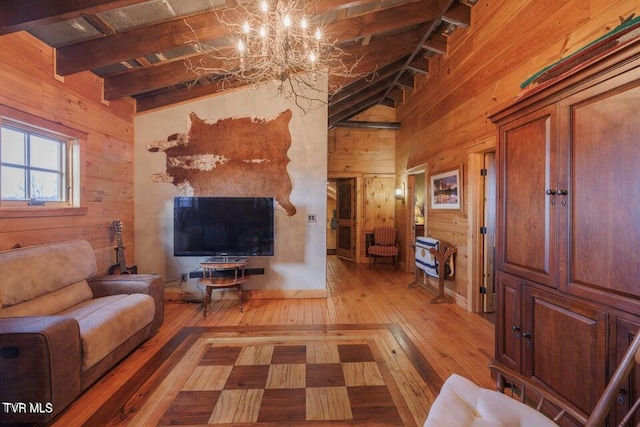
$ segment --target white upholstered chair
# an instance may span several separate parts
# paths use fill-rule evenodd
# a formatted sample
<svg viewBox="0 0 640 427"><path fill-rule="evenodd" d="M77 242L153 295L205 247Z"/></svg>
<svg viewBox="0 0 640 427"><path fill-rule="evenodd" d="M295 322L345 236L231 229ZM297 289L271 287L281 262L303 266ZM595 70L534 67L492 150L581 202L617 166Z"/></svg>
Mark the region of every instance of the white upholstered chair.
<svg viewBox="0 0 640 427"><path fill-rule="evenodd" d="M585 414L570 404L529 381L528 379L501 366L493 361L489 366L496 374L498 382L498 391L484 389L455 373L446 380L438 396L431 407L423 427L523 427L534 426L539 427L556 426L566 416L572 424L590 427L602 427L624 383L628 378L633 367L640 362L640 333L637 333L590 415ZM618 426L625 426L640 407L640 395L635 402ZM518 392L516 398L510 397L503 393L507 385L515 385ZM524 403L532 401L532 396L536 396L537 403L535 408ZM548 414L550 407L557 408Z"/></svg>

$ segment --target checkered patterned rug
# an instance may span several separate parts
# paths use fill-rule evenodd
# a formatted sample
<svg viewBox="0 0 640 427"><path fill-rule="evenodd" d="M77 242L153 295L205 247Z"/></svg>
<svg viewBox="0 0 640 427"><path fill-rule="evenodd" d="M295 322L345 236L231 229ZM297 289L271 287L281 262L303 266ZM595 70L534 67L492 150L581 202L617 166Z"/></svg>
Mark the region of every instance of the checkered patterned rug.
<svg viewBox="0 0 640 427"><path fill-rule="evenodd" d="M308 424L335 425L354 424L373 425L422 425L427 410L441 384L427 384L426 378L438 378L405 334L395 325L322 325L324 326L289 327L277 326L262 331L254 327L220 328L186 328L159 353L165 354L152 359L142 371L148 371L148 378L137 380L140 384L117 412L110 423L121 425L272 425L279 424L304 425ZM113 401L108 407L114 408L120 405Z"/></svg>

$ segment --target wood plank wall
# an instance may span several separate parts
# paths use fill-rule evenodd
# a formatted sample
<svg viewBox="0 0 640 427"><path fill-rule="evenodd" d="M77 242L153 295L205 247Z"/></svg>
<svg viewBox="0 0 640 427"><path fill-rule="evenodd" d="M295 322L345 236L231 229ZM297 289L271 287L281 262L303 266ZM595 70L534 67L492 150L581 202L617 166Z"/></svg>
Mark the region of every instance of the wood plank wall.
<svg viewBox="0 0 640 427"><path fill-rule="evenodd" d="M569 0L565 1L549 0L480 0L472 9L472 21L469 29L455 32L449 38L447 55L432 60L429 76L416 76L416 90L405 92L405 101L397 110L397 117L402 126L397 134L396 171L399 180L406 179L405 170L426 163L432 172L450 169L463 165L465 173L463 195L467 196L469 183L477 178L467 176L469 154L490 151L495 145L495 128L487 119L488 112L511 102L518 93L521 82L540 69L568 55L617 26L621 18L640 13L640 3L636 0ZM446 284L458 295L467 299L469 220L469 201L463 196L464 205L463 211L429 212L426 235L455 242L458 252L455 283ZM396 204L396 222L400 231L405 232L407 213L403 205ZM474 290L480 284L472 284Z"/></svg>
<svg viewBox="0 0 640 427"><path fill-rule="evenodd" d="M357 246L357 261L367 262L365 239L367 233L371 233L377 225L395 225L395 208L397 202L394 196L395 182L396 130L388 130L345 128L334 128L329 131L328 152L328 178L357 178L358 211L357 230L358 237ZM355 121L395 122L395 109L378 105L351 119Z"/></svg>
<svg viewBox="0 0 640 427"><path fill-rule="evenodd" d="M134 100L113 101L107 104L102 101L102 81L89 71L65 77L62 81L54 76L53 63L54 53L52 49L25 32L0 36L0 104L61 125L86 133L81 164L83 178L81 202L86 208L86 214L78 216L48 216L33 218L16 217L4 215L0 207L0 250L10 249L16 245L25 246L80 238L88 240L96 252L99 273L106 272L108 266L115 263L115 242L110 241L109 227L112 221L123 221L123 239L126 250L127 264L132 265L135 261L133 257L133 126Z"/></svg>

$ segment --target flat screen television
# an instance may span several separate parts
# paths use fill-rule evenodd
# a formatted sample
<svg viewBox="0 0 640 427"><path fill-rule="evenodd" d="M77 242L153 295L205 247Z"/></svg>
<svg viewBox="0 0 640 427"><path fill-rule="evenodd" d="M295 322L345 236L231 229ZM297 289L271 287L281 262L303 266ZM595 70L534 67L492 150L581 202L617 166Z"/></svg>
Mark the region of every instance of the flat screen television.
<svg viewBox="0 0 640 427"><path fill-rule="evenodd" d="M274 256L274 198L264 197L174 197L174 256L244 257L253 256Z"/></svg>

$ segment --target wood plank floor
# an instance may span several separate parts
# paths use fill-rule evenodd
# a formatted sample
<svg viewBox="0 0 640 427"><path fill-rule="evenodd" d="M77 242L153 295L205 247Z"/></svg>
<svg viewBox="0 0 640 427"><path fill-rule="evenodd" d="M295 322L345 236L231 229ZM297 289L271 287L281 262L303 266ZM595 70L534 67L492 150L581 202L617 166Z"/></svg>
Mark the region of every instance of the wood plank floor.
<svg viewBox="0 0 640 427"><path fill-rule="evenodd" d="M320 325L391 323L398 325L412 341L439 377L441 382L453 373L457 373L470 379L484 387L494 387L487 366L494 352L494 326L480 315L467 312L464 308L451 304L430 305L433 295L420 288L411 288L407 286L413 279L413 275L394 270L389 265L379 265L371 269L365 264L358 265L330 256L328 260L327 275L330 297L325 299L246 300L242 314L238 308L238 301L229 299L214 302L207 317L203 318L201 304L167 302L165 306L165 322L160 331L84 393L74 404L54 422L55 426L80 426L93 415L114 393L179 331L186 326Z"/></svg>

